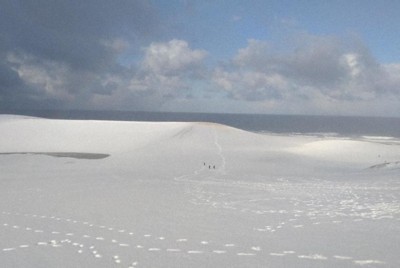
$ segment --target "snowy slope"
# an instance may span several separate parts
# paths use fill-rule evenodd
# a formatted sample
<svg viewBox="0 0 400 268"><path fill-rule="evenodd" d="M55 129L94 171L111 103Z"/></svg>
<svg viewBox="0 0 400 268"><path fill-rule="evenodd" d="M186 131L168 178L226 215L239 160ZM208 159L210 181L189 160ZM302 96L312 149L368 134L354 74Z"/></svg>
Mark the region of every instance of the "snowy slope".
<svg viewBox="0 0 400 268"><path fill-rule="evenodd" d="M3 267L354 267L367 266L398 267L400 246L400 165L400 144L398 140L375 137L365 137L358 139L304 136L260 135L216 124L198 123L165 123L58 120L2 115L0 121L0 262ZM93 157L100 154L105 157Z"/></svg>

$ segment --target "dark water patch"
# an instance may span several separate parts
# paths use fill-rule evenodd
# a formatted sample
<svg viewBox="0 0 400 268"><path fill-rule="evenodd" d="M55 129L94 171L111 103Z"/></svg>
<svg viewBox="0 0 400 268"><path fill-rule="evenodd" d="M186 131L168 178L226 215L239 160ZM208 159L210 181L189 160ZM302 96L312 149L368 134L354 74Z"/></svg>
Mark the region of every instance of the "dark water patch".
<svg viewBox="0 0 400 268"><path fill-rule="evenodd" d="M93 160L102 159L106 158L110 156L109 154L91 153L87 153L67 152L7 152L5 153L0 153L0 155L17 155L15 154L22 155L45 155L55 157L63 157L79 159L88 159Z"/></svg>

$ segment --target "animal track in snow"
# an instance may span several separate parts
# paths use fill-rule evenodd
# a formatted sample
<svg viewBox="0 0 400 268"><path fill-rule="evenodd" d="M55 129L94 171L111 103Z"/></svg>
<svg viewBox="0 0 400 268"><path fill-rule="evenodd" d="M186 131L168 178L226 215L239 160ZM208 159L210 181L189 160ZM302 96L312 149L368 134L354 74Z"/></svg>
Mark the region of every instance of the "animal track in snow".
<svg viewBox="0 0 400 268"><path fill-rule="evenodd" d="M385 262L377 260L354 260L354 263L361 266L366 265L377 264L381 265L385 264Z"/></svg>
<svg viewBox="0 0 400 268"><path fill-rule="evenodd" d="M283 253L278 253L273 252L269 253L269 255L274 256L283 256L287 255Z"/></svg>
<svg viewBox="0 0 400 268"><path fill-rule="evenodd" d="M213 253L219 254L223 254L228 252L224 250L223 250L213 250Z"/></svg>
<svg viewBox="0 0 400 268"><path fill-rule="evenodd" d="M169 252L181 252L181 249L171 248L170 248L165 251Z"/></svg>
<svg viewBox="0 0 400 268"><path fill-rule="evenodd" d="M2 249L2 251L12 251L17 249L15 248L6 248Z"/></svg>
<svg viewBox="0 0 400 268"><path fill-rule="evenodd" d="M82 234L82 229L78 232L73 228L67 232L62 232L58 230L53 230L39 229L28 227L8 221L1 225L5 228L9 228L17 232L30 232L39 235L48 235L58 239L42 240L33 244L26 243L16 246L12 246L4 247L1 251L5 254L9 251L23 251L36 246L45 247L62 247L64 244L75 248L75 254L81 254L90 253L93 258L99 258L105 261L111 258L115 264L123 264L127 267L134 267L138 265L137 260L124 262L121 258L113 258L116 256L123 256L128 249L149 254L159 254L162 252L168 252L173 256L178 256L182 254L198 255L213 254L217 255L230 253L238 256L249 257L258 255L262 251L262 247L258 245L251 246L246 249L233 243L211 243L206 238L197 240L197 245L201 244L201 250L197 249L188 249L187 246L195 246L195 239L183 238L174 238L168 237L155 233L141 233L136 230L127 231L127 229L111 227L104 225L98 225L85 221L81 221L70 218L65 220L61 217L32 214L2 213L9 216L28 217L35 219L35 221L53 221L56 223L62 221L75 226L81 224L88 232ZM294 222L298 219L286 218L286 222L282 221L277 222L275 228L271 225L265 226L265 230L272 232L277 229L281 229L289 227L293 228L303 226L302 224L294 225L288 224L288 222ZM333 259L347 261L351 260L355 265L381 264L385 262L374 260L355 260L351 257L334 255ZM100 250L105 245L113 246L113 252L119 255L112 255L108 252L101 252L92 245L90 248L79 242L67 238L74 238L77 239L81 238L86 243L98 244ZM326 260L329 258L321 254L298 254L296 258L314 260ZM279 252L272 252L268 254L271 256L282 257L295 254L297 252L290 250ZM164 241L171 243L169 248L165 248L166 245ZM119 237L109 237L111 233ZM120 241L121 237L125 237L125 241ZM278 209L275 213L280 213ZM121 251L117 250L121 247Z"/></svg>
<svg viewBox="0 0 400 268"><path fill-rule="evenodd" d="M186 252L189 254L201 254L204 252L202 251L194 250L190 250Z"/></svg>
<svg viewBox="0 0 400 268"><path fill-rule="evenodd" d="M322 255L318 254L313 254L311 255L298 255L298 258L305 259L320 260L327 260L328 258Z"/></svg>
<svg viewBox="0 0 400 268"><path fill-rule="evenodd" d="M239 256L254 256L257 254L251 253L246 253L240 252L236 254Z"/></svg>

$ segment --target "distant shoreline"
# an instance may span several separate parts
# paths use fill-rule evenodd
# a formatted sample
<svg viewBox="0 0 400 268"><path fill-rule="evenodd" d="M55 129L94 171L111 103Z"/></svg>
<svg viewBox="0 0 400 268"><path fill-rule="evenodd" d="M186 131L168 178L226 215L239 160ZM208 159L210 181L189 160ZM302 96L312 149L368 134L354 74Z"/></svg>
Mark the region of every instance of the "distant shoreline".
<svg viewBox="0 0 400 268"><path fill-rule="evenodd" d="M184 113L162 112L142 112L120 111L67 110L0 110L1 113L41 117L45 118L54 119L91 120L132 121L166 122L170 121L179 122L210 122L222 124L254 132L266 132L282 134L308 134L313 133L355 137L366 136L400 137L400 118L386 117L331 116L301 115L272 115L250 114Z"/></svg>

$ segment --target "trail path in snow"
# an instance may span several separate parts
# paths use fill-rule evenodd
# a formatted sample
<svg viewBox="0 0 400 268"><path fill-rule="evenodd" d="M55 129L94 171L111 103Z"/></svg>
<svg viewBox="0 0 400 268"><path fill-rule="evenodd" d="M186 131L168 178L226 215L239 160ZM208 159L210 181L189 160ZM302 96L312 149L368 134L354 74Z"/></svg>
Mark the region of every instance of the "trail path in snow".
<svg viewBox="0 0 400 268"><path fill-rule="evenodd" d="M257 222L265 222L257 226L247 226L254 232L264 233L267 239L280 233L291 232L301 233L302 231L317 228L326 229L372 222L379 225L378 221L385 221L400 222L400 209L399 196L400 184L393 181L376 182L373 184L360 182L332 181L319 179L279 178L274 181L262 182L256 182L236 180L229 180L230 175L226 170L227 161L218 138L218 134L213 130L215 151L221 162L215 173L209 171L206 167L202 167L191 174L180 177L179 181L189 183L185 192L190 196L189 203L198 206L209 206L217 210L226 210L245 217L251 216L258 218ZM384 265L386 261L375 259L359 259L355 256L341 255L342 252L329 256L323 253L299 254L300 249L271 252L267 253L274 257L291 257L296 256L300 259L321 261L332 260L349 262L356 266L369 265ZM256 251L262 249L259 247L251 247Z"/></svg>

